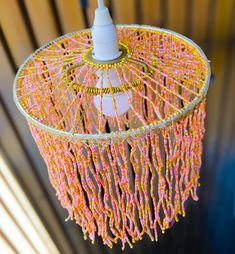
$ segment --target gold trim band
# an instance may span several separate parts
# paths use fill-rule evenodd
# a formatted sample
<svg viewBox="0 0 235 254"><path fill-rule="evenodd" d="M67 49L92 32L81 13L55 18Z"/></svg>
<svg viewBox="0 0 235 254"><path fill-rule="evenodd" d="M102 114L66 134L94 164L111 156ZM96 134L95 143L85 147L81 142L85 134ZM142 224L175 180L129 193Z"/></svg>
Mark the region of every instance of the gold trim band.
<svg viewBox="0 0 235 254"><path fill-rule="evenodd" d="M128 49L124 44L120 44L120 49L122 53L119 57L113 60L107 61L101 61L97 60L92 57L93 48L89 49L84 55L81 62L77 64L71 66L66 69L64 66L62 71L66 70L66 74L64 76L65 78L70 76L70 72L75 69L87 64L94 66L95 64L98 68L103 69L108 69L117 68L117 65L128 61L134 64L142 66L145 73L151 76L154 75L148 66L148 65L141 61L133 58L131 57ZM85 92L93 95L106 94L112 94L124 92L134 87L140 86L141 82L138 78L137 80L134 80L131 84L127 83L121 84L120 87L112 87L104 88L90 87L70 81L68 79L69 86L71 86L75 91L80 92Z"/></svg>

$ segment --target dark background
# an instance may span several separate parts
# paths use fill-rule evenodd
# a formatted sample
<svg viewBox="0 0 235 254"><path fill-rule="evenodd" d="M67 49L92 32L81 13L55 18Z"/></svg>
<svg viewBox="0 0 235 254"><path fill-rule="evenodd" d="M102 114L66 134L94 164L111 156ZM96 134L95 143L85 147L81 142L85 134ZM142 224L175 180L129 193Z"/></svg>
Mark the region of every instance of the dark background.
<svg viewBox="0 0 235 254"><path fill-rule="evenodd" d="M136 23L153 25L170 29L186 35L202 47L211 63L213 75L207 98L206 134L204 142L203 164L201 170L201 186L199 190L199 202L187 202L186 218L182 218L155 243L147 239L135 244L134 250L127 248L122 252L120 246L116 246L111 250L103 245L99 238L93 246L88 240L84 241L80 228L72 222L63 222L67 215L60 205L50 184L45 165L30 134L27 124L14 105L12 97L12 85L15 74L19 66L27 56L40 46L62 34L88 27L92 24L94 7L96 7L96 0L85 1L73 0L0 0L1 42L0 47L0 131L1 136L0 151L10 165L14 173L62 254L85 254L134 253L139 254L156 253L189 254L194 253L211 254L235 253L235 105L235 0L110 0L106 2L110 9L116 23Z"/></svg>

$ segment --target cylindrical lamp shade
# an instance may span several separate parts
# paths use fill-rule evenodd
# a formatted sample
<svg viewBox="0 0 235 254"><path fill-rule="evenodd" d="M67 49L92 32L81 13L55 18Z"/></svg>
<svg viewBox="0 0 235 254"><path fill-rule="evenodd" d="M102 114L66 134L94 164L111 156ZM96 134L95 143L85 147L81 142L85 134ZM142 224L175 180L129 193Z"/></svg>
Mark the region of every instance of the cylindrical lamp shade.
<svg viewBox="0 0 235 254"><path fill-rule="evenodd" d="M17 74L14 93L16 104L27 119L32 133L42 156L46 162L51 182L63 207L68 210L69 217L81 226L85 237L94 241L96 235L100 235L105 245L111 246L121 240L123 248L127 242L131 247L133 243L142 239L145 233L153 240L157 240L159 231L163 232L178 220L179 215L185 215L185 201L190 197L197 201L197 187L199 183L205 115L205 97L208 88L210 73L208 61L200 48L187 38L167 30L146 26L118 26L118 35L122 55L113 62L99 62L92 58L92 43L90 29L65 35L44 46L30 56ZM107 107L112 111L114 115L106 115ZM120 111L125 106L126 110Z"/></svg>

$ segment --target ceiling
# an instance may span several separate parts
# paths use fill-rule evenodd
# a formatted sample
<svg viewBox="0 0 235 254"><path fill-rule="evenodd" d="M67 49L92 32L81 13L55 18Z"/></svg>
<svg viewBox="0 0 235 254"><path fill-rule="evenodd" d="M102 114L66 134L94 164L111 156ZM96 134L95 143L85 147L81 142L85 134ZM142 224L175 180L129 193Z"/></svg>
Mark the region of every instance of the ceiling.
<svg viewBox="0 0 235 254"><path fill-rule="evenodd" d="M186 35L200 45L210 60L213 74L207 100L206 135L204 141L203 163L201 171L201 186L199 190L200 201L196 203L189 202L187 208L187 216L160 238L157 243L152 243L148 238L136 244L134 249L127 248L123 252L118 244L111 250L103 245L99 238L93 246L88 240L84 241L80 228L72 222L64 222L67 215L60 205L48 178L46 167L38 151L25 120L17 110L12 97L12 85L17 69L29 54L42 45L62 34L88 27L92 24L94 10L96 6L96 0L83 1L75 0L0 0L0 7L1 37L0 50L0 146L1 152L11 167L13 172L46 228L51 237L62 254L76 254L135 253L139 254L146 253L232 253L234 249L232 239L235 240L235 72L235 0L110 0L106 2L110 9L116 23L136 23L152 25L167 28Z"/></svg>

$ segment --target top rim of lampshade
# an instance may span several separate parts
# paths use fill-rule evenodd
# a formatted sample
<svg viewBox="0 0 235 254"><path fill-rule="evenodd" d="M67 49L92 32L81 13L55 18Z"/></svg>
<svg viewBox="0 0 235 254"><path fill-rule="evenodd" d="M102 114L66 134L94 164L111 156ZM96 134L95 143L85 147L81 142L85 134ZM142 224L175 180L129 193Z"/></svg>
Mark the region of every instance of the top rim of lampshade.
<svg viewBox="0 0 235 254"><path fill-rule="evenodd" d="M14 83L13 94L14 100L18 108L28 121L42 129L43 129L51 133L69 140L77 140L83 142L91 142L108 141L113 142L116 140L123 140L128 139L134 136L149 133L151 130L160 129L169 124L179 120L186 115L198 105L206 95L208 90L211 72L209 62L206 56L202 50L198 45L188 38L178 33L174 32L170 30L144 25L117 25L118 28L134 28L145 29L149 31L156 31L176 36L177 37L195 48L205 64L206 68L205 79L201 88L200 87L199 95L194 98L189 104L181 109L180 112L176 112L169 116L161 120L152 122L149 124L145 125L125 131L117 131L109 133L100 133L90 134L65 131L54 127L49 126L43 123L39 120L32 116L24 107L21 103L18 97L17 92L17 86L19 78L24 69L33 57L37 55L40 52L44 50L54 43L58 42L69 36L85 31L89 30L91 29L85 29L78 32L73 32L59 37L45 45L41 47L28 57L18 71Z"/></svg>

